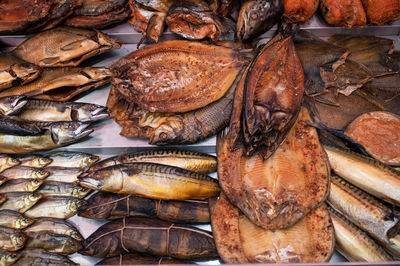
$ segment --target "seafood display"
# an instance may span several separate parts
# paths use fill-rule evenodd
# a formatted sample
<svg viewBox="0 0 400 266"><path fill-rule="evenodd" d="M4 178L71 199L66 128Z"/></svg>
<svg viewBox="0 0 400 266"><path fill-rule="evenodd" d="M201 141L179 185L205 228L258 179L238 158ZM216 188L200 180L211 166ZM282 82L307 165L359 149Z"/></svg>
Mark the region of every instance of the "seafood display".
<svg viewBox="0 0 400 266"><path fill-rule="evenodd" d="M27 103L26 96L20 95L14 95L16 96L2 97L0 99L0 113L5 116L12 115L20 111L23 106Z"/></svg>
<svg viewBox="0 0 400 266"><path fill-rule="evenodd" d="M36 124L31 123L27 123L6 118L0 118L0 134L6 134L20 136L38 135L43 132L42 131Z"/></svg>
<svg viewBox="0 0 400 266"><path fill-rule="evenodd" d="M1 175L7 178L7 180L11 180L16 179L14 180L23 179L44 179L50 175L51 174L47 171L43 169L39 169L30 167L22 166L17 166L10 168L2 172Z"/></svg>
<svg viewBox="0 0 400 266"><path fill-rule="evenodd" d="M15 166L20 165L20 161L14 158L7 155L1 154L0 155L0 173L7 169Z"/></svg>
<svg viewBox="0 0 400 266"><path fill-rule="evenodd" d="M319 5L319 0L283 0L284 12L283 17L284 17L286 21L293 23L302 22L307 22L314 14L317 10Z"/></svg>
<svg viewBox="0 0 400 266"><path fill-rule="evenodd" d="M29 226L35 222L36 221L30 218L29 218L18 212L10 210L1 210L0 213L0 226L5 227L17 229L23 229Z"/></svg>
<svg viewBox="0 0 400 266"><path fill-rule="evenodd" d="M181 223L210 223L210 216L207 201L190 200L184 201L172 201L156 200L138 197L131 195L119 195L114 193L102 192L97 192L88 199L83 202L78 211L78 215L86 218L103 220L106 219L115 219L132 216L155 217L164 220Z"/></svg>
<svg viewBox="0 0 400 266"><path fill-rule="evenodd" d="M217 258L218 254L215 245L214 240L211 233L197 228L183 225L177 225L164 221L148 218L132 217L117 220L107 223L99 228L84 241L84 248L78 252L87 256L92 256L101 258L117 256L126 252L137 252L150 254L160 256L167 256L175 258L188 259L200 259Z"/></svg>
<svg viewBox="0 0 400 266"><path fill-rule="evenodd" d="M6 266L14 264L20 257L21 256L17 253L4 250L0 249L0 260L1 264Z"/></svg>
<svg viewBox="0 0 400 266"><path fill-rule="evenodd" d="M399 19L400 17L400 3L397 1L388 1L382 2L378 0L362 0L363 5L365 9L369 23L379 25L387 24Z"/></svg>
<svg viewBox="0 0 400 266"><path fill-rule="evenodd" d="M78 180L78 176L82 173L82 169L76 168L68 168L64 167L48 166L50 167L46 167L46 171L47 171L51 174L46 178L46 182L58 182L76 184Z"/></svg>
<svg viewBox="0 0 400 266"><path fill-rule="evenodd" d="M36 168L41 168L45 167L53 161L49 158L38 155L19 155L15 157L17 158L17 160L21 163L18 165L22 166Z"/></svg>

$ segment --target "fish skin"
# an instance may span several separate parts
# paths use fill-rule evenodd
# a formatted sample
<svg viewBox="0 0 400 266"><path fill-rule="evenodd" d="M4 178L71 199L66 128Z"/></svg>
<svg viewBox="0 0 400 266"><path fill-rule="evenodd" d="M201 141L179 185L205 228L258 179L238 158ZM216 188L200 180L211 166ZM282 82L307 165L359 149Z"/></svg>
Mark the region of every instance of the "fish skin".
<svg viewBox="0 0 400 266"><path fill-rule="evenodd" d="M35 191L42 185L43 181L39 179L13 179L15 180L10 180L6 182L7 183L1 186L0 187L0 193L17 192L33 192Z"/></svg>
<svg viewBox="0 0 400 266"><path fill-rule="evenodd" d="M0 263L1 265L8 266L14 264L20 257L21 256L17 253L11 252L4 250L0 249Z"/></svg>
<svg viewBox="0 0 400 266"><path fill-rule="evenodd" d="M48 166L47 168L46 166L46 171L50 172L50 174L46 179L46 181L53 182L61 182L74 184L78 181L78 177L82 172L82 170L78 168L56 167L58 166Z"/></svg>
<svg viewBox="0 0 400 266"><path fill-rule="evenodd" d="M15 120L10 118L6 118L0 117L0 134L7 134L19 136L29 136L38 135L42 133L43 131L41 128L34 124L29 122Z"/></svg>
<svg viewBox="0 0 400 266"><path fill-rule="evenodd" d="M56 234L49 232L44 231L42 232L28 232L24 232L28 237L28 241L27 239L24 249L43 249L47 251L62 255L68 255L74 253L82 248L82 246L80 242L73 238L65 235Z"/></svg>
<svg viewBox="0 0 400 266"><path fill-rule="evenodd" d="M16 265L22 265L26 266L34 264L35 265L50 265L54 264L59 265L77 265L76 263L68 259L68 257L49 252L46 251L41 249L33 249L25 250L26 249L19 251L18 254L21 255L21 259L18 261Z"/></svg>
<svg viewBox="0 0 400 266"><path fill-rule="evenodd" d="M0 113L6 116L11 115L13 115L19 112L28 103L27 98L25 95L12 95L14 96L9 96L1 97L0 100Z"/></svg>
<svg viewBox="0 0 400 266"><path fill-rule="evenodd" d="M48 158L40 155L23 155L25 156L18 155L16 158L21 162L20 166L23 166L35 168L43 168L47 166L47 165L51 163L51 159Z"/></svg>
<svg viewBox="0 0 400 266"><path fill-rule="evenodd" d="M24 213L25 215L32 218L47 217L62 219L67 219L76 214L78 208L81 204L81 200L76 198L70 197L52 196L54 197L49 197L41 201L30 209Z"/></svg>
<svg viewBox="0 0 400 266"><path fill-rule="evenodd" d="M325 20L330 24L342 26L348 29L355 27L358 27L366 25L367 21L365 12L361 0L320 0L320 8Z"/></svg>
<svg viewBox="0 0 400 266"><path fill-rule="evenodd" d="M203 200L209 197L218 195L220 191L217 181L211 177L186 170L180 168L152 163L133 163L129 164L112 166L105 168L83 175L79 177L79 185L92 189L112 192L122 194L133 194L144 197L167 200L175 200L198 199ZM158 185L156 187L153 182Z"/></svg>
<svg viewBox="0 0 400 266"><path fill-rule="evenodd" d="M96 264L97 265L138 265L143 264L147 265L156 264L160 265L161 264L195 264L194 262L186 260L181 260L151 256L146 255L142 254L131 253L108 258L104 259Z"/></svg>
<svg viewBox="0 0 400 266"><path fill-rule="evenodd" d="M6 210L0 210L0 226L5 227L17 229L23 229L29 226L35 222L35 220L27 217L16 211L10 210L4 209Z"/></svg>
<svg viewBox="0 0 400 266"><path fill-rule="evenodd" d="M5 198L6 198L6 201L1 205L0 206L0 210L4 210L7 209L16 211L20 213L24 213L37 203L42 197L42 195L37 193L15 192L9 192L11 193L5 193L0 195Z"/></svg>
<svg viewBox="0 0 400 266"><path fill-rule="evenodd" d="M15 166L20 165L21 162L15 158L8 155L2 154L0 154L0 173L1 173L5 170Z"/></svg>
<svg viewBox="0 0 400 266"><path fill-rule="evenodd" d="M76 228L71 224L65 220L45 217L43 218L39 218L35 219L35 223L24 230L24 232L29 233L38 233L47 231L56 234L69 236L77 240L82 242L83 238L77 228Z"/></svg>
<svg viewBox="0 0 400 266"><path fill-rule="evenodd" d="M75 197L80 199L84 198L87 194L91 192L91 190L86 188L81 187L77 185L70 183L61 182L53 181L48 181L46 180L40 187L37 192L42 194L44 196L42 197L62 196Z"/></svg>
<svg viewBox="0 0 400 266"><path fill-rule="evenodd" d="M22 166L17 166L8 169L2 172L2 176L6 177L8 180L23 179L44 179L49 176L50 173L44 169L39 169L30 167Z"/></svg>
<svg viewBox="0 0 400 266"><path fill-rule="evenodd" d="M20 230L9 228L4 227L0 227L0 248L9 251L16 251L24 247L25 244L27 240L27 236L20 231Z"/></svg>
<svg viewBox="0 0 400 266"><path fill-rule="evenodd" d="M51 164L47 165L50 167L55 167L76 168L81 169L81 170L92 165L98 161L99 160L99 156L87 153L79 152L59 151L61 152L54 152L49 154L49 158L53 160Z"/></svg>

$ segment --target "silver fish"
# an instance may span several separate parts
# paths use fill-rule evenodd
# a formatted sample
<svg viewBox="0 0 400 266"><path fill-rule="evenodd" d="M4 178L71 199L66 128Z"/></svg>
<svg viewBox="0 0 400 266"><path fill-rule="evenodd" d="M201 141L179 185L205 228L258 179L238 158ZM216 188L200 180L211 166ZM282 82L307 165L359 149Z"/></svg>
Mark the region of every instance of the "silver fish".
<svg viewBox="0 0 400 266"><path fill-rule="evenodd" d="M9 251L16 251L24 247L27 238L20 230L9 228L4 227L0 227L0 249L3 249Z"/></svg>
<svg viewBox="0 0 400 266"><path fill-rule="evenodd" d="M38 192L42 194L43 194L44 197L57 196L64 196L75 197L81 199L85 197L91 190L80 186L69 183L60 182L52 181L47 181L39 188Z"/></svg>
<svg viewBox="0 0 400 266"><path fill-rule="evenodd" d="M58 152L50 154L49 158L53 160L49 167L53 167L54 166L59 167L74 168L83 169L95 163L99 160L98 156L86 153L78 152L73 152L61 151L63 152Z"/></svg>
<svg viewBox="0 0 400 266"><path fill-rule="evenodd" d="M24 95L12 95L14 96L10 96L2 97L0 99L0 113L7 116L9 115L13 115L21 111L21 110L27 103L27 97Z"/></svg>

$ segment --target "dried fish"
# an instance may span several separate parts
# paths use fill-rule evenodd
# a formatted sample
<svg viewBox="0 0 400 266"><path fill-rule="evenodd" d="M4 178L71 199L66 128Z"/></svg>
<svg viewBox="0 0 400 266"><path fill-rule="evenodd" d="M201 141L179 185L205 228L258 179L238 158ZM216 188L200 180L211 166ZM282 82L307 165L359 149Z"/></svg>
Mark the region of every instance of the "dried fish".
<svg viewBox="0 0 400 266"><path fill-rule="evenodd" d="M131 195L119 195L114 193L104 192L97 192L84 202L79 209L78 214L80 216L92 219L98 219L102 220L107 219L115 219L132 216L155 217L164 220L180 223L209 223L210 217L207 201L188 200L186 201L170 201L156 200L138 197Z"/></svg>
<svg viewBox="0 0 400 266"><path fill-rule="evenodd" d="M45 167L49 164L50 164L52 160L46 157L45 157L38 155L18 155L18 159L21 163L20 162L20 166L23 166L35 168L41 168Z"/></svg>
<svg viewBox="0 0 400 266"><path fill-rule="evenodd" d="M0 226L5 227L17 229L23 229L31 225L31 224L35 222L35 220L27 217L18 212L10 210L0 210Z"/></svg>
<svg viewBox="0 0 400 266"><path fill-rule="evenodd" d="M167 256L184 259L217 258L218 254L215 245L214 240L211 233L194 227L178 225L163 221L154 219L137 217L129 217L110 222L100 227L84 241L84 248L78 252L86 256L103 257L110 257L129 252L135 252L146 253L159 256Z"/></svg>
<svg viewBox="0 0 400 266"><path fill-rule="evenodd" d="M67 219L75 214L82 202L81 200L76 198L70 197L58 197L55 196L44 199L30 209L25 213L26 216L34 218L44 217L48 217L62 219Z"/></svg>
<svg viewBox="0 0 400 266"><path fill-rule="evenodd" d="M62 255L66 255L74 253L82 248L80 242L73 238L65 235L56 234L44 231L45 232L27 232L23 232L28 236L28 240L27 240L24 248L28 250L31 249L43 249L50 252Z"/></svg>
<svg viewBox="0 0 400 266"><path fill-rule="evenodd" d="M171 150L154 150L123 154L118 156L108 158L93 165L86 171L94 171L106 167L119 164L123 164L137 162L149 162L173 166L199 173L205 174L217 171L217 160L215 156L200 152L181 150Z"/></svg>
<svg viewBox="0 0 400 266"><path fill-rule="evenodd" d="M0 227L0 249L6 250L9 251L16 251L24 247L27 237L20 230L9 228L4 227Z"/></svg>
<svg viewBox="0 0 400 266"><path fill-rule="evenodd" d="M357 27L366 25L366 16L361 0L321 0L320 6L323 15L326 21L330 24L346 27L348 29L353 27Z"/></svg>
<svg viewBox="0 0 400 266"><path fill-rule="evenodd" d="M8 266L14 264L20 257L21 256L17 253L11 252L4 250L0 249L0 265L4 266Z"/></svg>
<svg viewBox="0 0 400 266"><path fill-rule="evenodd" d="M28 136L37 135L41 134L43 130L36 125L32 123L21 121L15 120L13 119L0 117L0 134L7 134L19 136Z"/></svg>
<svg viewBox="0 0 400 266"><path fill-rule="evenodd" d="M24 107L22 111L15 115L18 119L21 119L25 121L46 121L50 122L65 121L69 121L92 122L97 121L108 118L107 109L106 107L95 104L88 103L68 102L58 102L54 101L40 100L30 99Z"/></svg>
<svg viewBox="0 0 400 266"><path fill-rule="evenodd" d="M14 95L14 96L2 97L0 99L0 113L6 116L11 115L12 115L19 112L25 105L28 102L25 95Z"/></svg>
<svg viewBox="0 0 400 266"><path fill-rule="evenodd" d="M319 0L283 0L284 12L283 16L285 20L291 23L304 22L306 22L310 20L310 19L314 14L317 10L319 5Z"/></svg>
<svg viewBox="0 0 400 266"><path fill-rule="evenodd" d="M397 0L392 1L390 0L386 1L372 0L362 0L365 10L367 14L368 22L371 24L381 25L391 23L396 20L400 19L400 4Z"/></svg>
<svg viewBox="0 0 400 266"><path fill-rule="evenodd" d="M7 178L3 176L0 175L0 186L6 182L7 180ZM3 201L0 202L0 203L1 204Z"/></svg>
<svg viewBox="0 0 400 266"><path fill-rule="evenodd" d="M228 13L232 11L234 9L235 5L235 1L231 0L207 0L207 2L209 6L213 12L219 15L224 17L228 15Z"/></svg>
<svg viewBox="0 0 400 266"><path fill-rule="evenodd" d="M35 191L42 185L43 181L38 179L13 179L15 180L10 180L5 183L4 185L0 186L0 193L17 192L33 192Z"/></svg>
<svg viewBox="0 0 400 266"><path fill-rule="evenodd" d="M64 67L62 68L45 68L38 79L28 84L14 87L0 92L0 97L12 95L25 95L46 100L61 101L65 101L70 99L82 92L97 88L109 82L112 73L106 68L102 67Z"/></svg>
<svg viewBox="0 0 400 266"><path fill-rule="evenodd" d="M236 28L237 32L237 38L240 40L247 40L252 39L265 32L269 30L274 24L278 22L281 17L283 13L283 6L282 1L276 0L250 0L242 4L238 17Z"/></svg>
<svg viewBox="0 0 400 266"><path fill-rule="evenodd" d="M82 241L83 239L81 235L78 230L73 225L66 221L60 219L50 218L46 218L48 217L44 218L40 218L36 219L35 223L29 227L24 230L24 232L29 233L39 233L47 231L52 233L55 234L70 236L78 241Z"/></svg>
<svg viewBox="0 0 400 266"><path fill-rule="evenodd" d="M83 0L81 6L75 10L74 11L74 15L95 16L102 14L107 13L115 9L119 9L123 7L123 6L127 4L127 0Z"/></svg>
<svg viewBox="0 0 400 266"><path fill-rule="evenodd" d="M2 172L1 175L5 177L9 180L18 179L44 179L49 176L49 172L43 169L39 169L30 167L21 166L17 166L8 169Z"/></svg>
<svg viewBox="0 0 400 266"><path fill-rule="evenodd" d="M221 98L229 89L244 64L244 60L239 52L235 50L218 46L179 40L173 40L147 46L129 54L112 65L111 69L113 76L113 84L125 97L127 101L138 103L143 109L153 112L186 112L203 107Z"/></svg>
<svg viewBox="0 0 400 266"><path fill-rule="evenodd" d="M37 203L42 197L42 195L37 193L15 192L9 192L11 193L6 193L1 195L1 196L6 198L6 201L2 204L0 206L0 210L12 210L16 211L20 213L24 213L25 212Z"/></svg>
<svg viewBox="0 0 400 266"><path fill-rule="evenodd" d="M67 257L39 249L31 249L27 250L23 250L17 253L22 257L17 261L18 262L14 265L18 266L41 265L77 265L77 264L67 258Z"/></svg>
<svg viewBox="0 0 400 266"><path fill-rule="evenodd" d="M381 112L373 112L365 113L353 120L347 127L345 134L353 139L363 145L370 155L376 159L384 163L391 165L400 165L400 155L398 147L400 147L400 117L392 113L379 111Z"/></svg>
<svg viewBox="0 0 400 266"><path fill-rule="evenodd" d="M302 108L295 124L284 141L269 159L265 160L259 155L248 156L244 155L244 147L240 146L236 149L231 147L228 140L221 134L217 140L218 175L220 186L230 201L242 211L253 223L266 229L279 229L286 228L294 224L312 210L319 206L326 199L329 187L330 170L326 154L318 140L318 136L315 128L309 126L305 121L311 119L306 109Z"/></svg>
<svg viewBox="0 0 400 266"><path fill-rule="evenodd" d="M0 173L1 173L5 170L11 168L20 164L20 161L14 158L7 155L1 154L0 155Z"/></svg>
<svg viewBox="0 0 400 266"><path fill-rule="evenodd" d="M6 202L7 198L1 195L0 196L0 206L5 200Z"/></svg>
<svg viewBox="0 0 400 266"><path fill-rule="evenodd" d="M49 157L53 160L49 167L57 167L74 168L83 169L92 165L98 161L99 157L95 155L90 154L81 152L74 152L63 151L59 152L55 152L50 154Z"/></svg>
<svg viewBox="0 0 400 266"><path fill-rule="evenodd" d="M180 260L165 258L158 257L145 255L143 254L130 253L128 254L121 255L114 257L104 259L95 265L138 265L143 264L147 265L156 264L194 264L196 263L185 260Z"/></svg>
<svg viewBox="0 0 400 266"><path fill-rule="evenodd" d="M112 166L89 173L79 177L79 184L85 187L92 189L112 192L122 194L132 194L149 198L168 200L177 200L198 199L203 200L219 194L220 190L218 185L218 181L211 177L175 167L152 163L133 163L129 164Z"/></svg>
<svg viewBox="0 0 400 266"><path fill-rule="evenodd" d="M33 152L43 150L47 150L64 146L76 142L92 133L94 129L87 129L89 124L78 122L55 122L50 124L43 134L34 136L19 136L3 134L0 134L0 153L16 153Z"/></svg>
<svg viewBox="0 0 400 266"><path fill-rule="evenodd" d="M120 44L115 40L113 40L99 31L81 29L66 27L58 27L53 29L39 33L27 39L22 43L16 47L12 54L28 62L33 63L42 67L55 67L76 66L86 59L93 56L116 48L120 48Z"/></svg>
<svg viewBox="0 0 400 266"><path fill-rule="evenodd" d="M46 172L47 170L50 174L46 179L46 181L59 182L69 183L74 184L78 181L78 177L82 172L82 170L78 168L70 168L64 167L48 166L50 167L46 167Z"/></svg>
<svg viewBox="0 0 400 266"><path fill-rule="evenodd" d="M85 197L92 190L78 186L71 183L60 182L54 181L48 181L46 180L42 185L37 192L41 193L44 197L59 196L64 196L75 197L81 199ZM1 187L0 190L1 192Z"/></svg>
<svg viewBox="0 0 400 266"><path fill-rule="evenodd" d="M340 176L352 184L377 197L387 202L400 206L400 172L397 171L388 166L373 159L351 152L328 146L324 146L327 153L330 165L333 171Z"/></svg>
<svg viewBox="0 0 400 266"><path fill-rule="evenodd" d="M4 54L0 52L0 90L2 90L14 86L28 83L33 80L37 78L41 72L41 69L37 66L33 64L24 61L13 56L9 54Z"/></svg>

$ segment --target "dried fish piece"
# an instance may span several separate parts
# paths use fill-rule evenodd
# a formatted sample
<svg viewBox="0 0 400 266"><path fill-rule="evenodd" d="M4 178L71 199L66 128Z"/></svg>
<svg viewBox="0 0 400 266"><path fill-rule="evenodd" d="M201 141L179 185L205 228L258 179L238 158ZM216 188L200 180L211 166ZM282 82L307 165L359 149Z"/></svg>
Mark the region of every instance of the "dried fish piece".
<svg viewBox="0 0 400 266"><path fill-rule="evenodd" d="M128 101L138 103L143 109L153 112L186 112L203 107L219 99L228 91L244 64L244 60L238 51L218 46L179 40L173 40L147 46L129 54L112 65L111 69L113 76L113 85L125 96Z"/></svg>
<svg viewBox="0 0 400 266"><path fill-rule="evenodd" d="M19 266L28 266L33 264L34 265L77 265L77 264L67 258L67 257L53 253L45 251L41 249L31 249L27 250L23 250L17 253L22 257L17 261L18 262L14 265Z"/></svg>
<svg viewBox="0 0 400 266"><path fill-rule="evenodd" d="M67 219L76 214L77 211L82 202L79 198L55 196L53 197L49 197L44 199L27 211L26 210L25 215L32 218L47 217L62 219Z"/></svg>
<svg viewBox="0 0 400 266"><path fill-rule="evenodd" d="M11 168L20 164L20 161L14 158L4 154L0 154L0 173L1 173L5 170Z"/></svg>
<svg viewBox="0 0 400 266"><path fill-rule="evenodd" d="M66 27L58 27L56 28L39 33L27 39L13 50L12 54L28 62L33 63L42 67L54 67L77 66L84 60L95 55L108 51L112 49L120 48L120 44L115 40L113 40L99 31L81 29Z"/></svg>
<svg viewBox="0 0 400 266"><path fill-rule="evenodd" d="M342 215L329 207L329 210L334 228L335 234L336 243L336 247L339 251L347 260L356 262L365 261L370 262L387 261L391 260L390 256L376 243L365 233L353 224Z"/></svg>
<svg viewBox="0 0 400 266"><path fill-rule="evenodd" d="M47 231L52 233L55 234L70 236L78 241L82 241L84 239L83 238L79 232L73 225L66 221L59 219L44 217L46 218L40 218L36 219L35 223L29 227L24 230L24 232L29 233L39 233Z"/></svg>
<svg viewBox="0 0 400 266"><path fill-rule="evenodd" d="M0 113L6 116L11 115L12 115L19 112L25 105L28 102L25 95L14 95L14 96L2 97L0 99Z"/></svg>
<svg viewBox="0 0 400 266"><path fill-rule="evenodd" d="M80 186L69 183L53 181L48 181L46 180L42 185L37 192L41 193L44 197L58 196L62 196L75 197L81 199L85 197L91 190L86 188L80 187ZM0 190L1 192L1 187Z"/></svg>
<svg viewBox="0 0 400 266"><path fill-rule="evenodd" d="M7 169L0 174L5 177L9 180L20 179L40 179L40 180L44 179L50 175L51 174L47 171L43 169L39 169L30 167L22 166L18 166Z"/></svg>
<svg viewBox="0 0 400 266"><path fill-rule="evenodd" d="M8 266L14 264L20 257L21 256L17 253L11 252L4 250L0 249L0 265L4 266Z"/></svg>
<svg viewBox="0 0 400 266"><path fill-rule="evenodd" d="M329 185L330 170L326 154L318 140L318 136L316 130L304 121L311 119L306 109L302 108L295 124L290 131L286 139L267 161L257 154L250 156L244 155L244 146L239 146L236 150L229 145L229 141L221 133L217 140L218 176L221 188L232 203L240 209L253 223L266 229L279 229L286 228L294 224L312 210L321 205L327 196Z"/></svg>
<svg viewBox="0 0 400 266"><path fill-rule="evenodd" d="M211 233L194 227L178 225L163 221L149 218L133 217L129 217L110 222L100 227L84 241L84 248L78 252L86 256L103 257L110 257L129 252L137 252L150 254L160 256L167 256L184 259L217 258L218 254L215 245L214 240Z"/></svg>
<svg viewBox="0 0 400 266"><path fill-rule="evenodd" d="M38 155L18 155L18 157L17 157L20 162L20 166L30 167L35 168L42 168L46 166L51 163L52 160L46 157L45 157Z"/></svg>
<svg viewBox="0 0 400 266"><path fill-rule="evenodd" d="M5 54L0 52L0 90L2 90L14 86L28 83L37 78L41 72L41 69L37 66L33 64L24 61L20 59L9 54Z"/></svg>
<svg viewBox="0 0 400 266"><path fill-rule="evenodd" d="M53 160L49 167L58 167L73 168L77 168L81 170L92 165L98 161L100 157L88 153L78 152L61 151L59 152L54 152L49 155L49 157ZM54 170L61 170L62 172L62 169L51 169Z"/></svg>
<svg viewBox="0 0 400 266"><path fill-rule="evenodd" d="M236 28L237 32L237 38L240 40L249 40L254 38L270 29L281 17L283 13L283 5L281 1L275 0L251 0L243 3L240 10L238 17Z"/></svg>
<svg viewBox="0 0 400 266"><path fill-rule="evenodd" d="M283 16L285 20L291 23L304 22L306 22L310 20L310 19L314 14L317 10L319 5L319 0L283 0L284 12Z"/></svg>
<svg viewBox="0 0 400 266"><path fill-rule="evenodd" d="M0 187L0 193L17 192L33 192L35 191L42 185L43 181L38 179L13 179L15 180L10 180Z"/></svg>
<svg viewBox="0 0 400 266"><path fill-rule="evenodd" d="M400 133L398 129L400 128L400 117L392 113L379 111L381 112L370 112L362 114L350 123L347 127L345 134L361 144L367 151L370 154L376 159L384 163L391 165L400 165L400 155L398 147L400 147Z"/></svg>
<svg viewBox="0 0 400 266"><path fill-rule="evenodd" d="M28 84L11 88L0 92L0 97L15 95L26 95L26 96L55 101L66 101L78 95L79 93L97 88L109 82L112 73L106 68L100 67L64 67L62 68L45 68L38 79Z"/></svg>
<svg viewBox="0 0 400 266"><path fill-rule="evenodd" d="M92 219L98 219L102 220L107 219L115 219L132 216L155 217L164 220L181 223L208 223L210 219L207 201L190 200L184 201L170 201L156 200L138 197L131 195L119 195L114 193L104 192L97 192L84 202L79 209L78 215L84 217Z"/></svg>
<svg viewBox="0 0 400 266"><path fill-rule="evenodd" d="M395 0L394 1L390 0L386 1L372 0L362 0L365 10L367 15L368 21L371 24L381 25L391 23L396 20L400 19L400 3Z"/></svg>
<svg viewBox="0 0 400 266"><path fill-rule="evenodd" d="M321 0L320 5L322 13L326 21L330 24L347 27L345 28L349 29L355 27L362 26L366 25L366 16L361 0Z"/></svg>
<svg viewBox="0 0 400 266"><path fill-rule="evenodd" d="M156 264L194 264L196 263L185 260L180 260L150 256L142 254L133 253L129 253L129 254L120 255L115 257L104 259L95 265L138 265L143 264L147 265Z"/></svg>
<svg viewBox="0 0 400 266"><path fill-rule="evenodd" d="M25 212L37 203L42 197L42 195L37 193L15 192L11 192L9 193L5 193L0 196L7 198L5 199L7 199L4 203L0 205L0 210L12 210L16 211L20 213L24 213Z"/></svg>
<svg viewBox="0 0 400 266"><path fill-rule="evenodd" d="M0 210L0 226L5 227L17 229L23 229L29 226L35 222L35 220L27 217L18 212L12 210L8 210L6 209L4 210Z"/></svg>
<svg viewBox="0 0 400 266"><path fill-rule="evenodd" d="M4 227L0 227L0 249L6 250L9 251L16 251L24 247L27 237L20 230L9 228Z"/></svg>
<svg viewBox="0 0 400 266"><path fill-rule="evenodd" d="M56 167L58 166L48 166L50 167L46 167L46 172L47 170L50 174L46 179L46 181L58 182L62 182L74 184L78 181L78 177L82 172L82 170L78 168Z"/></svg>
<svg viewBox="0 0 400 266"><path fill-rule="evenodd" d="M73 238L65 235L56 234L44 231L45 232L27 232L23 232L28 236L28 240L27 240L25 245L25 249L29 250L30 249L43 249L50 252L62 255L66 255L74 253L82 248L80 242Z"/></svg>
<svg viewBox="0 0 400 266"><path fill-rule="evenodd" d="M13 33L22 31L31 25L36 23L42 19L44 19L48 13L51 7L53 1L45 0L2 0L0 4L0 34Z"/></svg>

